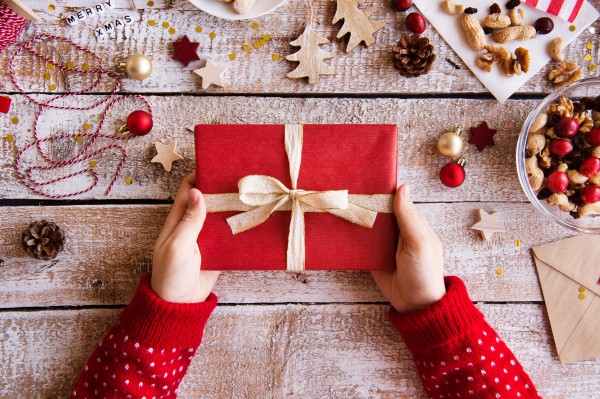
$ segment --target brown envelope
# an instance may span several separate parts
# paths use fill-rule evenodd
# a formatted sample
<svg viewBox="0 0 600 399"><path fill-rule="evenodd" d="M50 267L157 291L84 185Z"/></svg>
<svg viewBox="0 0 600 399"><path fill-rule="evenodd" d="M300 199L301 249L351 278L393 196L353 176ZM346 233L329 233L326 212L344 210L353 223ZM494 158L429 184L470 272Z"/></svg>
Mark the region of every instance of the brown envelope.
<svg viewBox="0 0 600 399"><path fill-rule="evenodd" d="M582 235L539 246L532 248L554 338L561 364L566 364L589 358L600 356L600 287L599 283L600 275L600 236ZM585 287L585 299L579 299L579 290L581 286Z"/></svg>

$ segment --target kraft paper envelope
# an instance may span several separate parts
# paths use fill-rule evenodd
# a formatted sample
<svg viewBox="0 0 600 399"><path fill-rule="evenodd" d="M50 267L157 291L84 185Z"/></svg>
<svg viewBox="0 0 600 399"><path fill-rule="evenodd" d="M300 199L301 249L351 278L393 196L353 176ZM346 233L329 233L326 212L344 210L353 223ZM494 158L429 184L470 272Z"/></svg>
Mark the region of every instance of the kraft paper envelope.
<svg viewBox="0 0 600 399"><path fill-rule="evenodd" d="M600 356L600 287L598 283L600 278L600 236L581 235L560 241L539 246L532 248L554 338L561 364L565 364ZM585 287L585 299L580 299L579 287Z"/></svg>

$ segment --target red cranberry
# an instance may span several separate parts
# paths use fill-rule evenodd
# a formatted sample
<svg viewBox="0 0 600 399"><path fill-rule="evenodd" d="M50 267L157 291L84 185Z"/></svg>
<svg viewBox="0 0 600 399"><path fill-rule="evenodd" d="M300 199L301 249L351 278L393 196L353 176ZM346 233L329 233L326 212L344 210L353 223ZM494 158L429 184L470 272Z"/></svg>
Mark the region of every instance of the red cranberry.
<svg viewBox="0 0 600 399"><path fill-rule="evenodd" d="M554 130L556 135L562 138L570 138L576 135L579 128L579 123L576 119L572 118L562 118L555 124Z"/></svg>
<svg viewBox="0 0 600 399"><path fill-rule="evenodd" d="M538 34L543 35L550 33L553 29L554 28L554 24L551 18L547 17L543 17L538 19L537 19L534 26Z"/></svg>
<svg viewBox="0 0 600 399"><path fill-rule="evenodd" d="M592 156L590 156L584 160L581 164L580 169L580 173L589 178L593 177L600 172L600 159Z"/></svg>
<svg viewBox="0 0 600 399"><path fill-rule="evenodd" d="M600 187L592 185L590 185L583 188L580 193L581 199L586 203L592 204L597 202L600 201Z"/></svg>
<svg viewBox="0 0 600 399"><path fill-rule="evenodd" d="M397 11L401 11L402 12L408 10L412 5L412 0L392 0L391 4L393 9Z"/></svg>
<svg viewBox="0 0 600 399"><path fill-rule="evenodd" d="M568 177L565 172L558 171L554 171L548 176L547 181L547 185L549 190L555 193L563 193L568 187L569 181Z"/></svg>
<svg viewBox="0 0 600 399"><path fill-rule="evenodd" d="M420 34L424 32L426 28L426 22L424 17L420 13L413 12L406 17L406 21L407 29L415 33Z"/></svg>
<svg viewBox="0 0 600 399"><path fill-rule="evenodd" d="M600 146L600 129L596 128L594 128L588 133L587 138L588 143L593 146Z"/></svg>
<svg viewBox="0 0 600 399"><path fill-rule="evenodd" d="M550 150L553 154L557 155L562 156L569 154L572 150L573 149L573 145L568 140L564 139L556 139L550 143Z"/></svg>

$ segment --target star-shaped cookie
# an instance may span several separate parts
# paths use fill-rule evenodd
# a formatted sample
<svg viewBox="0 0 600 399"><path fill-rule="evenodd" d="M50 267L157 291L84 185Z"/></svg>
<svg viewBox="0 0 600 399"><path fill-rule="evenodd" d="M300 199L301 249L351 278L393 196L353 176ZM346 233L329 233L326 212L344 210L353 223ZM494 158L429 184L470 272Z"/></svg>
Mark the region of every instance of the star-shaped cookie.
<svg viewBox="0 0 600 399"><path fill-rule="evenodd" d="M491 129L488 127L487 122L483 122L479 127L471 127L470 129L473 135L469 141L470 144L476 144L481 152L487 146L495 146L495 143L493 137L496 134L497 130Z"/></svg>
<svg viewBox="0 0 600 399"><path fill-rule="evenodd" d="M165 145L159 142L155 142L155 146L157 151L157 155L150 162L157 163L161 163L166 171L169 172L171 171L173 162L184 158L175 152L177 140L175 140Z"/></svg>
<svg viewBox="0 0 600 399"><path fill-rule="evenodd" d="M217 86L224 87L222 80L222 74L229 68L225 67L218 66L210 59L208 59L205 67L195 70L193 72L202 77L202 88L204 89L208 88L212 84Z"/></svg>
<svg viewBox="0 0 600 399"><path fill-rule="evenodd" d="M172 58L180 60L187 67L189 63L193 60L199 60L199 57L196 51L200 43L191 42L185 34L184 37L178 42L172 42L175 49L175 52Z"/></svg>
<svg viewBox="0 0 600 399"><path fill-rule="evenodd" d="M490 239L493 233L505 231L505 228L499 224L498 220L499 216L499 212L495 212L491 214L489 214L485 211L481 209L477 209L479 221L469 228L480 231L482 238L487 241Z"/></svg>

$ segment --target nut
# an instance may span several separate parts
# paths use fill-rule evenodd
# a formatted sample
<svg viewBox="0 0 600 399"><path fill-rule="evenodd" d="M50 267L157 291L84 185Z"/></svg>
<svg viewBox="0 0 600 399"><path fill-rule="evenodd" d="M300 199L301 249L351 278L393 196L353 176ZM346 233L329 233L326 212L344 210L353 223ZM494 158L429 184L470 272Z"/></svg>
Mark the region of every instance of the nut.
<svg viewBox="0 0 600 399"><path fill-rule="evenodd" d="M544 113L539 113L531 126L531 127L529 131L530 133L539 131L542 127L546 126L548 119L548 115Z"/></svg>
<svg viewBox="0 0 600 399"><path fill-rule="evenodd" d="M488 72L492 71L493 64L500 62L503 62L509 59L510 54L503 46L495 45L487 45L484 47L487 52L480 57L476 62L477 66Z"/></svg>
<svg viewBox="0 0 600 399"><path fill-rule="evenodd" d="M540 189L544 180L544 175L543 171L539 168L536 155L526 159L526 168L528 176L529 181L532 189L536 191Z"/></svg>
<svg viewBox="0 0 600 399"><path fill-rule="evenodd" d="M546 145L546 146L543 151L539 154L540 158L540 166L545 169L549 169L552 164L552 156L550 150L549 144L549 140L547 140Z"/></svg>
<svg viewBox="0 0 600 399"><path fill-rule="evenodd" d="M506 43L511 41L516 40L522 41L530 39L536 36L537 32L533 26L510 26L500 31L492 34L492 39L497 43Z"/></svg>
<svg viewBox="0 0 600 399"><path fill-rule="evenodd" d="M591 155L597 158L600 158L600 146L598 146L593 148Z"/></svg>
<svg viewBox="0 0 600 399"><path fill-rule="evenodd" d="M583 133L588 133L593 127L593 122L592 120L587 113L581 113L584 114L584 120L580 122L579 131Z"/></svg>
<svg viewBox="0 0 600 399"><path fill-rule="evenodd" d="M460 5L455 3L451 0L444 0L441 5L442 10L451 15L457 15L463 12L465 8L464 5Z"/></svg>
<svg viewBox="0 0 600 399"><path fill-rule="evenodd" d="M247 12L251 9L255 2L255 0L234 0L234 4L233 4L235 12L239 14L243 14Z"/></svg>
<svg viewBox="0 0 600 399"><path fill-rule="evenodd" d="M560 171L564 173L566 173L568 169L568 165L564 163L562 163L558 165L557 170Z"/></svg>
<svg viewBox="0 0 600 399"><path fill-rule="evenodd" d="M584 113L578 113L574 112L572 116L573 119L577 120L580 125L585 121L587 115L584 111ZM592 123L593 125L593 122Z"/></svg>
<svg viewBox="0 0 600 399"><path fill-rule="evenodd" d="M547 129L545 133L548 138L553 139L557 137L554 131L554 127L553 126Z"/></svg>
<svg viewBox="0 0 600 399"><path fill-rule="evenodd" d="M556 38L550 42L548 49L549 54L551 58L557 61L564 61L564 56L562 52L566 44L566 42L562 37L558 37Z"/></svg>
<svg viewBox="0 0 600 399"><path fill-rule="evenodd" d="M527 149L534 155L536 155L540 153L544 148L546 144L545 134L539 134L535 133L537 134L529 134L527 142Z"/></svg>
<svg viewBox="0 0 600 399"><path fill-rule="evenodd" d="M487 16L484 20L483 26L488 27L494 29L503 29L511 25L511 20L509 16L502 14L498 13L496 14L492 14Z"/></svg>
<svg viewBox="0 0 600 399"><path fill-rule="evenodd" d="M564 212L570 212L576 209L578 207L574 203L570 202L568 198L565 194L561 193L553 193L547 200L548 205L553 206L558 205L560 210Z"/></svg>
<svg viewBox="0 0 600 399"><path fill-rule="evenodd" d="M572 117L574 108L573 104L571 100L564 97L558 99L558 104L553 102L550 106L550 113L557 113L561 116L559 118Z"/></svg>
<svg viewBox="0 0 600 399"><path fill-rule="evenodd" d="M509 76L514 76L515 74L520 76L523 72L526 73L528 72L530 64L530 60L529 51L524 48L520 47L515 50L515 55L510 57L509 59L504 62L503 66L505 74Z"/></svg>
<svg viewBox="0 0 600 399"><path fill-rule="evenodd" d="M579 207L578 210L578 214L581 216L586 216L592 213L593 212L600 213L600 202L595 202L597 203L589 204L585 204Z"/></svg>
<svg viewBox="0 0 600 399"><path fill-rule="evenodd" d="M513 26L520 26L524 25L525 12L523 8L515 8L509 11L509 15L511 22Z"/></svg>
<svg viewBox="0 0 600 399"><path fill-rule="evenodd" d="M589 179L589 183L595 185L600 186L600 173L597 174Z"/></svg>
<svg viewBox="0 0 600 399"><path fill-rule="evenodd" d="M592 110L592 117L593 121L597 121L600 120L600 112L598 112L594 110Z"/></svg>
<svg viewBox="0 0 600 399"><path fill-rule="evenodd" d="M579 80L582 76L582 71L579 69L575 69L579 66L575 63L567 61L563 61L558 67L551 71L548 77L554 84L555 87L558 88L562 87L572 82Z"/></svg>
<svg viewBox="0 0 600 399"><path fill-rule="evenodd" d="M484 49L485 43L485 34L478 20L474 15L464 13L461 20L461 25L466 35L468 44L473 50L480 51Z"/></svg>
<svg viewBox="0 0 600 399"><path fill-rule="evenodd" d="M578 171L576 170L569 170L567 173L570 182L574 184L582 184L588 181L589 179Z"/></svg>

